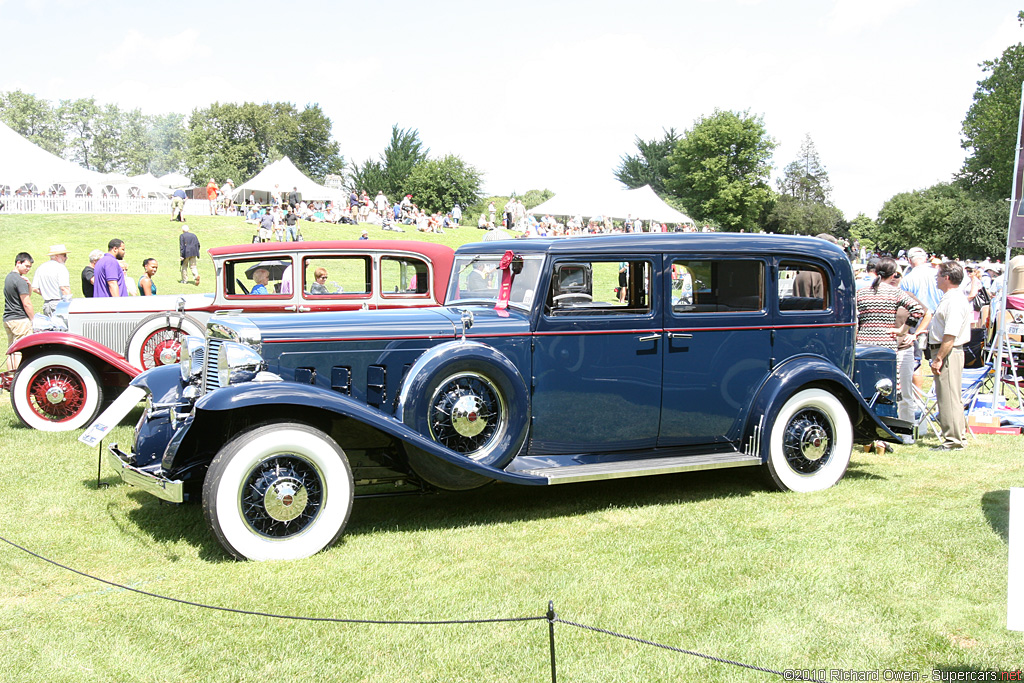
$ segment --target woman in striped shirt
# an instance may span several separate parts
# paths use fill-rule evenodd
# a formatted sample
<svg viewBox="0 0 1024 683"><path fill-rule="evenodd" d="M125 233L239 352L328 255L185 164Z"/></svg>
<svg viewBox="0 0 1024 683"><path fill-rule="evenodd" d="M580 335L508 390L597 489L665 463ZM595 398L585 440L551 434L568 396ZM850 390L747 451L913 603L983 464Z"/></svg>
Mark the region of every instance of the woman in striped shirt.
<svg viewBox="0 0 1024 683"><path fill-rule="evenodd" d="M929 311L917 298L898 287L901 276L898 265L894 259L886 257L879 259L875 279L869 287L865 287L857 292L858 330L856 340L857 344L881 346L897 350L897 394L899 398L899 418L913 421L912 385L911 378L902 376L909 369L912 374L913 360L906 364L908 354L912 359L914 339L917 333L906 335L903 322L897 323L897 311L902 308L906 314L905 320L922 320ZM926 325L919 325L919 329L923 331Z"/></svg>

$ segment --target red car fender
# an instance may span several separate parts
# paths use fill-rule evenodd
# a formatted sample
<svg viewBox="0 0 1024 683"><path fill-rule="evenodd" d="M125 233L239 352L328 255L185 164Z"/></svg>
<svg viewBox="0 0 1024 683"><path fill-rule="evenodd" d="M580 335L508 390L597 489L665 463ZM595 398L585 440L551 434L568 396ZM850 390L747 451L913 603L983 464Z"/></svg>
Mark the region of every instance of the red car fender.
<svg viewBox="0 0 1024 683"><path fill-rule="evenodd" d="M49 331L34 333L18 340L7 349L7 354L18 353L26 353L38 348L50 346L59 347L63 350L74 349L90 355L102 361L117 371L124 373L131 379L143 371L129 364L124 357L105 346L91 339L70 333Z"/></svg>

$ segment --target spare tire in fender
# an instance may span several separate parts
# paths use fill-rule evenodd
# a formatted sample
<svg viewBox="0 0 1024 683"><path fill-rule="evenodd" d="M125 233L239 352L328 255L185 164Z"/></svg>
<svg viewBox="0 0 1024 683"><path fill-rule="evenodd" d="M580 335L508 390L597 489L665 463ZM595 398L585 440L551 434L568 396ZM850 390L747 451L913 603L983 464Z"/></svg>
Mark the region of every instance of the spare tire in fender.
<svg viewBox="0 0 1024 683"><path fill-rule="evenodd" d="M399 396L397 417L407 425L445 447L480 464L499 469L508 464L521 450L526 439L529 425L529 395L525 381L513 363L496 349L480 343L460 340L443 344L424 353L409 370ZM451 490L463 490L478 487L490 482L489 478L463 469L412 446L407 446L410 466L417 475L436 487Z"/></svg>
<svg viewBox="0 0 1024 683"><path fill-rule="evenodd" d="M179 363L182 340L189 335L204 336L204 326L192 316L177 312L155 313L141 321L132 332L126 345L124 355L127 361L136 367L146 370L163 365Z"/></svg>

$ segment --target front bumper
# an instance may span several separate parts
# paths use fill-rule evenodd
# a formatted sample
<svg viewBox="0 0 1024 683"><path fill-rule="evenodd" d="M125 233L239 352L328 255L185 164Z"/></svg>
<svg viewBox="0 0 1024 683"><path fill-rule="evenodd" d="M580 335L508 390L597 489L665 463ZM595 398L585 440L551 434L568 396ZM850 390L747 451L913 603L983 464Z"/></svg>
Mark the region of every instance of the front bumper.
<svg viewBox="0 0 1024 683"><path fill-rule="evenodd" d="M141 469L130 464L132 457L120 450L116 444L111 444L108 448L106 459L107 463L124 482L140 489L160 499L175 503L182 503L184 499L184 489L182 480L170 480L158 474L159 463L155 463L151 468Z"/></svg>

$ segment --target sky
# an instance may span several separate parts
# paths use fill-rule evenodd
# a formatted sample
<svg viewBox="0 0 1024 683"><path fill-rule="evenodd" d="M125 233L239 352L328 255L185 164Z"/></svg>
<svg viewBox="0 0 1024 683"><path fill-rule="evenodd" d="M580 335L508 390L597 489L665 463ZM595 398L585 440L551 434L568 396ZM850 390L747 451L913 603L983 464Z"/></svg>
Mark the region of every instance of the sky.
<svg viewBox="0 0 1024 683"><path fill-rule="evenodd" d="M0 91L20 89L51 101L89 97L147 114L184 113L218 102L291 102L300 108L317 102L333 123L333 133L347 162L378 157L389 141L392 126L416 129L433 158L454 153L483 173L485 191L496 196L547 188L555 192L620 187L613 174L623 155L636 154L635 139L660 139L667 128L683 132L718 109L758 114L775 141L773 183L809 134L833 185L832 201L851 219L863 212L873 219L888 197L950 180L962 165L961 124L983 73L978 66L1024 38L1015 14L1024 7L990 0L623 0L489 2L485 0L388 1L198 2L149 3L72 0L0 0Z"/></svg>

